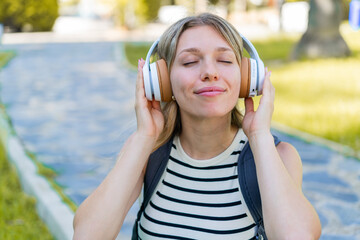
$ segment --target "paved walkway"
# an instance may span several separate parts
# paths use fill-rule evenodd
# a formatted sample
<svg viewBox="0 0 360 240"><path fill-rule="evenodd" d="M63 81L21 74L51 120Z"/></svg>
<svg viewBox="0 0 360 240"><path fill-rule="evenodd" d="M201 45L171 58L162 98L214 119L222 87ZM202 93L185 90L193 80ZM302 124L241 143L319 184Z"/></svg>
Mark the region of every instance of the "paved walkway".
<svg viewBox="0 0 360 240"><path fill-rule="evenodd" d="M6 106L14 127L27 149L35 153L39 160L59 172L56 180L63 188L65 192L76 204L80 204L86 197L102 180L114 164L115 158L124 141L135 128L135 121L133 107L136 72L130 70L121 62L122 56L120 45L117 41L106 41L99 39L92 42L64 43L57 41L38 41L38 43L25 43L31 36L25 38L22 44L6 44L1 48L17 50L17 57L0 73L1 89L1 99ZM274 130L275 134L285 141L291 142L299 151L304 164L304 179L303 188L305 194L316 208L320 216L323 228L322 240L347 240L360 239L360 161L343 156L327 147L313 142L308 142L284 133ZM130 212L121 232L129 237L135 216L137 205Z"/></svg>

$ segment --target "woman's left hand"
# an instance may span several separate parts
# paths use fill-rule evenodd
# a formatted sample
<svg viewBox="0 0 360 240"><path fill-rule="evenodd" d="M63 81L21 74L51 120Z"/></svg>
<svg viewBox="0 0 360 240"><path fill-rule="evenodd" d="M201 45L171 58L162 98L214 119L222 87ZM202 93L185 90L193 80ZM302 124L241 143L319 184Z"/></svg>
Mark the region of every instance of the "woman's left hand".
<svg viewBox="0 0 360 240"><path fill-rule="evenodd" d="M243 129L248 138L261 134L266 133L266 134L270 132L270 128L272 116L274 108L275 89L271 83L270 78L271 73L266 68L263 89L263 93L258 107L256 111L254 109L254 103L252 98L245 98L245 115L243 121Z"/></svg>

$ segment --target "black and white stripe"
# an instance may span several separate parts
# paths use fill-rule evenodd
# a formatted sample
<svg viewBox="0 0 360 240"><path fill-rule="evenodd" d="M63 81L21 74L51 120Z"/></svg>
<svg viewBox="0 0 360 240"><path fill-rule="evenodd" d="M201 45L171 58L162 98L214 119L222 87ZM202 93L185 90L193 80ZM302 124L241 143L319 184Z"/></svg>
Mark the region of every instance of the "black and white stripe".
<svg viewBox="0 0 360 240"><path fill-rule="evenodd" d="M178 137L174 141L167 167L154 193L139 222L139 235L140 239L220 239L251 239L254 237L256 226L243 199L238 182L237 169L237 158L246 142L246 137L240 129L232 144L222 153L216 157L208 160L196 160L192 159L183 151Z"/></svg>

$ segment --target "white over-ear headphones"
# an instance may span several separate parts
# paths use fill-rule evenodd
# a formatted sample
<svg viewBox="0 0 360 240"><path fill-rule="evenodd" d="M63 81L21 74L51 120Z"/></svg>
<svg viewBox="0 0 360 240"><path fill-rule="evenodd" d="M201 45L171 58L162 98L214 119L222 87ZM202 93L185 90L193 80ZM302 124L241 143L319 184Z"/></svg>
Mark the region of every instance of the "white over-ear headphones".
<svg viewBox="0 0 360 240"><path fill-rule="evenodd" d="M172 92L170 80L166 62L162 59L150 64L150 58L159 42L159 39L153 43L148 52L143 70L143 77L146 96L148 100L153 100L165 102L168 102L172 100ZM249 54L251 58L242 57L241 62L241 82L239 98L251 97L262 94L265 73L264 64L260 58L255 48L250 41L240 34L242 38L244 47Z"/></svg>
<svg viewBox="0 0 360 240"><path fill-rule="evenodd" d="M250 79L248 79L249 85L249 89L248 94L247 92L245 96L239 96L242 97L251 97L255 96L260 95L262 94L263 86L265 75L265 69L264 64L252 43L246 38L243 35L239 34L242 38L244 47L249 54L250 56L249 60L251 65L249 69L250 73ZM243 65L244 61L249 58L247 58L243 57L242 60L241 64ZM241 78L242 84L241 83L242 86L244 81L244 84L246 79L243 78L243 73L242 76L242 80ZM241 71L243 71L245 67L241 66Z"/></svg>

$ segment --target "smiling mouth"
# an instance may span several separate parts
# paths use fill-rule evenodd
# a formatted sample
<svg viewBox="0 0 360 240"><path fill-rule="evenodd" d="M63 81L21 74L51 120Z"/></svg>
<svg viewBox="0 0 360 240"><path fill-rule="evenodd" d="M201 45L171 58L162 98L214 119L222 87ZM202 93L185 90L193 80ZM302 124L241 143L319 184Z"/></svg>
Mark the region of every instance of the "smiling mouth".
<svg viewBox="0 0 360 240"><path fill-rule="evenodd" d="M205 87L195 91L195 95L196 94L204 96L215 96L221 94L225 92L225 89L224 89L220 87Z"/></svg>

